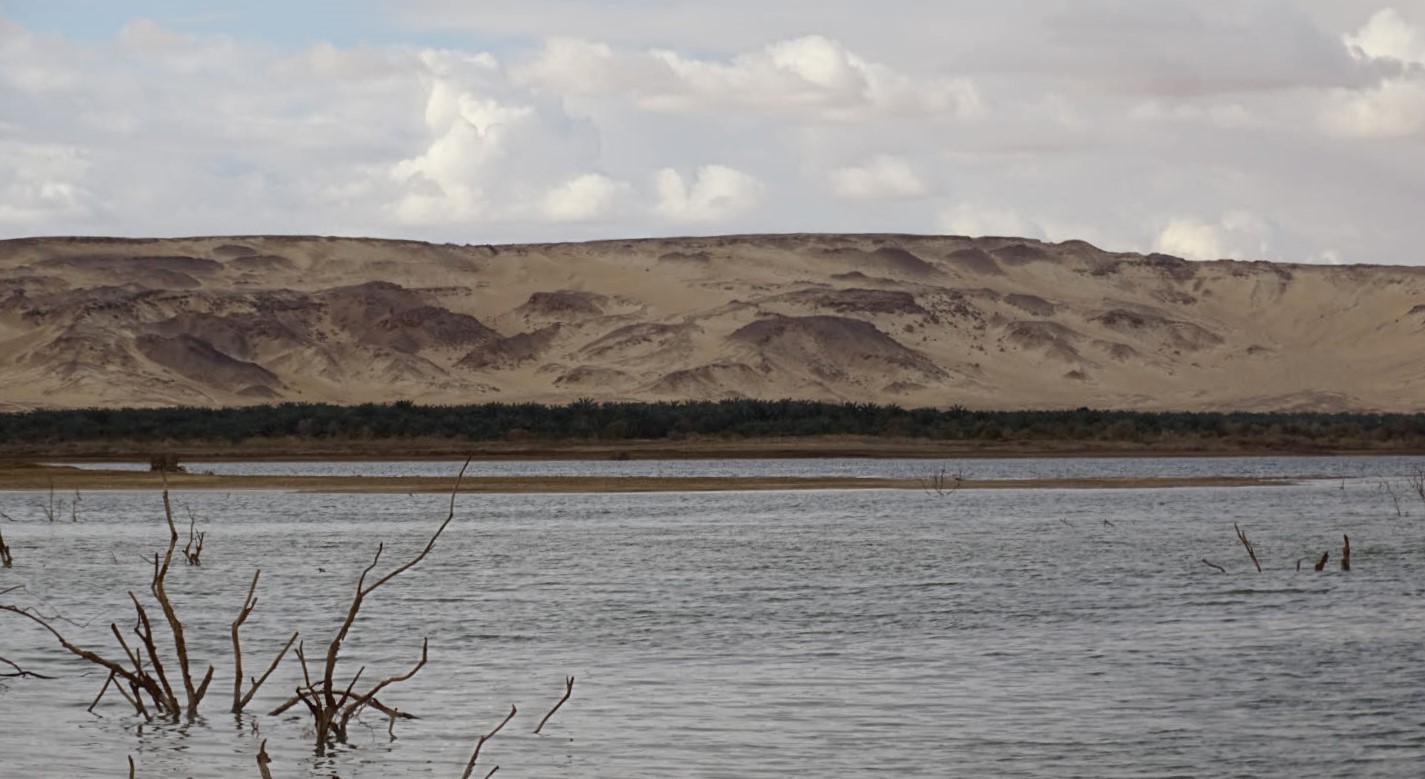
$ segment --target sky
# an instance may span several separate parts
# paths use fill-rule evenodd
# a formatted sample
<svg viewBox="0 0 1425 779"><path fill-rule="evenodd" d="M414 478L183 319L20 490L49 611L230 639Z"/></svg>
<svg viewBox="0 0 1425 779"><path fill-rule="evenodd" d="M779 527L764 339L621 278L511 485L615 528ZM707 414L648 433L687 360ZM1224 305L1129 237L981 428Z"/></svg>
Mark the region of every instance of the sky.
<svg viewBox="0 0 1425 779"><path fill-rule="evenodd" d="M760 232L910 232L1086 240L1109 250L1296 262L1425 264L1419 232L1425 209L1425 0L468 0L0 0L0 237L51 235L164 236L266 234L352 235L462 243L523 242Z"/></svg>

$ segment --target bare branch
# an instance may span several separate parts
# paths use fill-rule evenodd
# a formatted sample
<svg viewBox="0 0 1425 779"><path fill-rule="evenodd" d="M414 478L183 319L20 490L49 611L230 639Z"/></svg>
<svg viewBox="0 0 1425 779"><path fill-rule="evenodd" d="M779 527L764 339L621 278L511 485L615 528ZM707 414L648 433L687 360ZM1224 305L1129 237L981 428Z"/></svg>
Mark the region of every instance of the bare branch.
<svg viewBox="0 0 1425 779"><path fill-rule="evenodd" d="M497 725L489 732L479 737L476 745L464 771L460 779L469 779L472 774L481 749L486 741L494 737L515 715L517 711L516 707L512 705L510 713ZM493 774L492 770L487 776ZM497 765L495 770L499 770Z"/></svg>
<svg viewBox="0 0 1425 779"><path fill-rule="evenodd" d="M575 681L575 677L571 675L566 677L566 690L563 696L546 715L542 718L532 733L539 734L543 726L553 715L571 696Z"/></svg>
<svg viewBox="0 0 1425 779"><path fill-rule="evenodd" d="M161 566L157 566L150 589L160 606L171 631L185 693L187 715L191 718L196 717L199 704L207 689L207 681L211 679L213 671L211 664L202 684L195 688L183 626L166 592L165 581L178 540L178 533L175 524L165 475L162 495L165 517L170 533L169 542Z"/></svg>
<svg viewBox="0 0 1425 779"><path fill-rule="evenodd" d="M261 743L256 757L256 761L260 772L261 779L272 779L272 775L267 765L272 761L265 748L267 741L265 738Z"/></svg>
<svg viewBox="0 0 1425 779"><path fill-rule="evenodd" d="M25 670L22 667L6 658L0 656L0 662L15 670L12 672L0 672L0 677L9 678L34 678L50 680L54 678L49 676Z"/></svg>
<svg viewBox="0 0 1425 779"><path fill-rule="evenodd" d="M1255 553L1254 547L1245 534L1235 522L1234 527L1238 539L1242 544L1246 550L1258 573L1262 572L1261 566Z"/></svg>
<svg viewBox="0 0 1425 779"><path fill-rule="evenodd" d="M116 662L103 657L94 652L75 645L66 638L45 619L27 609L8 604L0 604L0 610L7 611L32 620L54 636L61 646L72 654L102 667L135 686L142 688L161 699L162 694L153 683L152 679L139 676Z"/></svg>

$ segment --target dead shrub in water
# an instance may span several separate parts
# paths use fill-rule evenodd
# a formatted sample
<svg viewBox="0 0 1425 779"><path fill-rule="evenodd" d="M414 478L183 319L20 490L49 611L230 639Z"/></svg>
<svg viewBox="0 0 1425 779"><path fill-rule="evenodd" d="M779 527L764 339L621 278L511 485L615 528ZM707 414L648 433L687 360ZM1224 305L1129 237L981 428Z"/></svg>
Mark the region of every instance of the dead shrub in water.
<svg viewBox="0 0 1425 779"><path fill-rule="evenodd" d="M0 603L0 609L29 619L51 634L64 650L107 671L105 683L88 709L92 712L112 687L144 719L189 717L193 721L215 672L211 663L196 685L183 626L164 586L178 545L178 533L166 484L162 501L170 536L164 553L154 555L150 592L162 611L172 636L172 651L161 651L147 609L136 594L129 592L136 619L130 638L114 622L108 626L122 654L115 659L71 642L56 626L62 617L43 615L35 609ZM382 704L377 695L393 685L411 678L427 664L429 643L424 639L418 661L406 672L389 676L361 691L357 688L366 670L363 666L342 686L336 681L341 648L367 598L384 585L424 560L454 518L456 497L469 461L465 463L452 488L448 514L416 556L368 582L381 560L385 544L380 544L370 564L360 573L350 604L315 676L300 643L296 652L302 668L303 684L272 715L280 714L301 701L313 716L317 755L324 755L333 745L346 742L349 721L370 707L388 716L393 730L397 718L414 719L413 715ZM244 682L240 629L256 607L260 569L254 573L242 605L229 628L233 650L234 684L231 712L242 713L300 637L295 631L260 676ZM190 511L189 545L183 552L185 559L200 555L202 536ZM491 731L481 737L466 767L467 776L473 770L482 744L497 733L515 716L514 706L509 716ZM564 695L535 727L537 733L571 696L575 677L569 676ZM256 757L262 776L270 776L265 739ZM165 668L164 660L177 657L177 674Z"/></svg>
<svg viewBox="0 0 1425 779"><path fill-rule="evenodd" d="M110 623L110 631L123 655L118 660L74 644L55 627L58 617L45 616L35 609L0 603L0 609L29 619L50 633L67 652L109 671L104 684L89 710L93 710L112 686L140 716L150 719L156 716L175 719L181 714L194 719L214 674L214 666L209 664L200 681L195 682L184 626L166 589L167 577L172 565L179 537L166 484L162 494L165 519L170 534L164 553L155 553L149 591L162 613L172 641L171 656L177 660L177 674L183 693L181 702L170 671L165 668L165 658L169 653L160 650L148 609L132 590L128 594L135 611L135 621L131 635L138 640L133 645L116 623ZM195 547L183 553L193 565L201 551L201 533ZM255 606L255 599L250 589L248 602ZM246 698L267 678L265 674ZM235 642L235 653L241 652ZM273 667L282 659L280 654Z"/></svg>

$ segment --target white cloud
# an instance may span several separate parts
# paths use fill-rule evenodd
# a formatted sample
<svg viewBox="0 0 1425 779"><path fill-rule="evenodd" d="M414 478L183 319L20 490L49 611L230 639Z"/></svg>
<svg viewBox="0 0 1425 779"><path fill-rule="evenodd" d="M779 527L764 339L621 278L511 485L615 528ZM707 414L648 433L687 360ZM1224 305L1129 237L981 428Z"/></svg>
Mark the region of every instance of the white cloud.
<svg viewBox="0 0 1425 779"><path fill-rule="evenodd" d="M602 44L570 39L551 40L537 57L515 72L519 82L564 94L599 96L632 96L639 106L652 111L699 113L732 111L783 115L810 121L862 122L891 117L949 119L973 116L980 111L979 93L967 79L935 76L918 78L862 58L837 41L819 36L807 36L774 43L726 61L691 58L672 51L620 52Z"/></svg>
<svg viewBox="0 0 1425 779"><path fill-rule="evenodd" d="M1335 250L1344 261L1421 261L1413 238L1425 172L1425 71L1418 48L1424 0L1152 0L955 0L888 0L884 5L838 0L734 0L711 5L687 0L411 0L439 28L437 48L409 26L369 24L369 44L344 45L297 18L280 41L218 22L176 29L141 19L108 40L37 32L0 19L0 195L7 234L354 233L435 240L551 240L674 233L699 223L715 231L925 231L1086 238L1110 250L1174 246L1183 253L1312 258ZM1265 229L1218 216L1236 206L1257 213Z"/></svg>
<svg viewBox="0 0 1425 779"><path fill-rule="evenodd" d="M764 185L751 175L723 165L707 165L698 169L695 179L690 186L676 169L666 168L657 172L655 184L658 198L655 212L666 218L678 222L713 222L727 220L756 206L761 200L764 190Z"/></svg>
<svg viewBox="0 0 1425 779"><path fill-rule="evenodd" d="M839 168L830 171L829 177L832 193L837 197L849 200L881 200L914 198L929 195L930 189L911 164L903 158L887 155L877 155L863 163Z"/></svg>
<svg viewBox="0 0 1425 779"><path fill-rule="evenodd" d="M1375 13L1361 29L1343 37L1348 48L1358 59L1390 59L1405 63L1425 64L1425 32L1407 22L1395 8L1386 8Z"/></svg>
<svg viewBox="0 0 1425 779"><path fill-rule="evenodd" d="M937 225L942 234L976 237L989 236L1009 236L1041 239L1045 237L1042 228L1013 209L967 203L961 203L944 209L940 212Z"/></svg>
<svg viewBox="0 0 1425 779"><path fill-rule="evenodd" d="M0 140L0 183L0 215L0 223L19 227L54 219L81 219L89 213L93 196L82 184L90 163L81 149L55 144L32 144Z"/></svg>
<svg viewBox="0 0 1425 779"><path fill-rule="evenodd" d="M554 222L569 222L590 221L620 213L635 194L630 184L596 173L586 173L573 178L550 190L544 197L542 211L545 218Z"/></svg>
<svg viewBox="0 0 1425 779"><path fill-rule="evenodd" d="M1342 136L1373 139L1407 138L1425 133L1425 77L1417 75L1408 78L1388 79L1372 89L1357 91L1338 90L1323 106L1320 121L1328 131Z"/></svg>
<svg viewBox="0 0 1425 779"><path fill-rule="evenodd" d="M1225 213L1220 219L1210 222L1193 215L1170 218L1157 237L1156 251L1195 260L1235 259L1248 260L1278 259L1273 248L1275 228L1261 217L1248 211L1234 210Z"/></svg>

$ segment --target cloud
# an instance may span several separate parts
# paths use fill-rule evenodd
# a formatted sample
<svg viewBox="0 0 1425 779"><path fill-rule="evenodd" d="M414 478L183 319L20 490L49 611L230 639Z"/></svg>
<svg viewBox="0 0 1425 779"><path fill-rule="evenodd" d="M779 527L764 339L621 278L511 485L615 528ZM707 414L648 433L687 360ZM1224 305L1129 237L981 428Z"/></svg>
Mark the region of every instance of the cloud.
<svg viewBox="0 0 1425 779"><path fill-rule="evenodd" d="M433 25L431 34L370 16L353 27L376 32L351 46L297 17L279 37L220 21L176 29L139 19L112 35L43 33L0 19L0 200L6 234L331 233L453 241L553 240L685 233L691 224L717 231L940 231L1088 239L1114 251L1170 246L1184 254L1313 258L1334 250L1343 261L1421 261L1413 236L1425 172L1425 73L1418 47L1425 0L1394 0L1392 13L1350 0L894 0L878 6L850 0L751 1L535 0L411 0ZM1255 214L1259 223L1222 215L1234 209Z"/></svg>
<svg viewBox="0 0 1425 779"><path fill-rule="evenodd" d="M666 168L657 173L655 183L658 198L655 210L658 215L677 222L714 222L728 219L755 207L761 200L765 187L753 176L723 165L707 165L698 169L696 177L690 185L676 169Z"/></svg>
<svg viewBox="0 0 1425 779"><path fill-rule="evenodd" d="M929 194L930 188L906 159L888 155L877 155L863 163L834 169L828 175L833 195L848 200L889 200L921 197Z"/></svg>
<svg viewBox="0 0 1425 779"><path fill-rule="evenodd" d="M1253 260L1278 259L1274 252L1275 228L1261 217L1248 211L1237 210L1227 212L1215 221L1207 221L1193 215L1172 217L1159 233L1155 247L1157 251L1194 260L1239 259Z"/></svg>
<svg viewBox="0 0 1425 779"><path fill-rule="evenodd" d="M726 61L692 58L670 51L619 52L606 45L565 38L549 42L538 56L514 72L518 82L567 95L602 96L631 96L640 107L653 111L700 113L730 111L790 116L802 120L837 122L862 122L889 117L932 119L952 119L973 116L981 110L978 92L967 79L946 77L915 77L863 58L834 40L814 35L776 42Z"/></svg>
<svg viewBox="0 0 1425 779"><path fill-rule="evenodd" d="M586 173L566 181L548 192L544 197L542 210L544 218L554 222L568 222L591 221L619 213L634 194L630 183L615 180L598 173Z"/></svg>
<svg viewBox="0 0 1425 779"><path fill-rule="evenodd" d="M969 203L963 203L944 208L938 216L938 230L944 234L974 237L991 236L1008 236L1041 239L1045 237L1042 228L1013 209Z"/></svg>
<svg viewBox="0 0 1425 779"><path fill-rule="evenodd" d="M1390 79L1371 89L1359 91L1339 91L1325 103L1320 118L1321 123L1329 132L1348 137L1374 139L1409 138L1425 134L1425 74L1417 74L1408 78Z"/></svg>
<svg viewBox="0 0 1425 779"><path fill-rule="evenodd" d="M1404 63L1425 64L1425 32L1410 24L1395 8L1385 8L1374 14L1361 29L1344 37L1344 41L1352 54L1359 59L1388 59Z"/></svg>
<svg viewBox="0 0 1425 779"><path fill-rule="evenodd" d="M91 211L93 196L82 184L90 163L81 149L56 144L34 144L0 140L0 183L0 225L23 227L36 222L59 219L82 219Z"/></svg>

